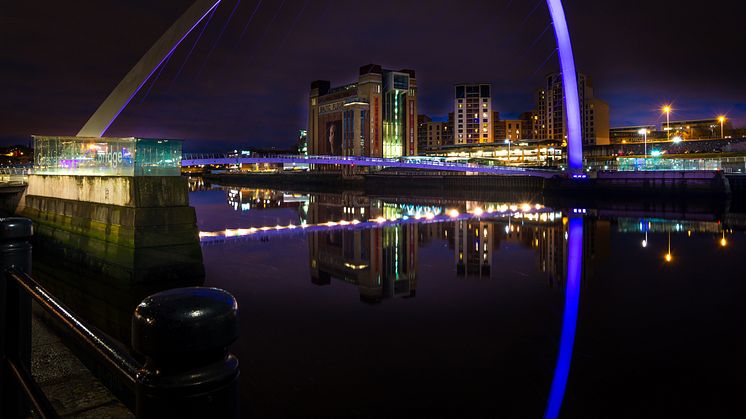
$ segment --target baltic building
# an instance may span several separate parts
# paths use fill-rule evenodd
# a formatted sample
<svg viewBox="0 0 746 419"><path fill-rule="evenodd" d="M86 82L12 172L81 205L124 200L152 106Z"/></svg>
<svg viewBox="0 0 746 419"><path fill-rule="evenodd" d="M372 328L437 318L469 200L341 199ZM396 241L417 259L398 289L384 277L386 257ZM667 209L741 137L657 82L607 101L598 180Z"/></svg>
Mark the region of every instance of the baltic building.
<svg viewBox="0 0 746 419"><path fill-rule="evenodd" d="M417 154L418 131L417 116L417 85L414 70L404 70L397 71L382 69L380 65L370 64L360 68L358 81L333 88L328 80L319 80L312 82L309 100L308 144L309 154L322 155L388 157L397 157Z"/></svg>

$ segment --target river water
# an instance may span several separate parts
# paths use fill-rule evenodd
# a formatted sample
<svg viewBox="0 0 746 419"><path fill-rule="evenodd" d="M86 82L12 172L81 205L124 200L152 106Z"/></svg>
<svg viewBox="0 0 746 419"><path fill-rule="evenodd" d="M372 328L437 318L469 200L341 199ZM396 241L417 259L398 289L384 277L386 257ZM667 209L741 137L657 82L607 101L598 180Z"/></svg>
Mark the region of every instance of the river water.
<svg viewBox="0 0 746 419"><path fill-rule="evenodd" d="M743 228L730 225L722 212L606 211L598 208L552 208L531 200L482 202L440 198L367 196L361 192L305 193L243 187L206 186L199 180L189 198L197 213L206 275L205 285L226 289L239 300L240 340L231 348L241 362L242 413L276 418L303 417L375 418L398 417L580 417L683 416L720 417L741 415L746 379L746 359L742 343L746 322L746 276L743 272L746 241Z"/></svg>

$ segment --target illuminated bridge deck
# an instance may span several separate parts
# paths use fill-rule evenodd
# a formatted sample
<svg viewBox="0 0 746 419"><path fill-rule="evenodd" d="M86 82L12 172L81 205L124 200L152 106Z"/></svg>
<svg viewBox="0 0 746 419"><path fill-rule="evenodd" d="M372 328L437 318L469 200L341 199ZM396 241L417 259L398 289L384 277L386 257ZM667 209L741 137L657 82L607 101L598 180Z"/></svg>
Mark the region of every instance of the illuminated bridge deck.
<svg viewBox="0 0 746 419"><path fill-rule="evenodd" d="M494 166L471 163L452 162L424 159L419 159L415 157L397 158L383 158L354 156L319 156L285 155L235 156L207 154L185 154L182 160L182 167L214 165L263 164L308 164L341 165L375 167L387 167L442 171L483 173L498 175L526 176L550 178L560 175L562 172L547 169L506 166Z"/></svg>

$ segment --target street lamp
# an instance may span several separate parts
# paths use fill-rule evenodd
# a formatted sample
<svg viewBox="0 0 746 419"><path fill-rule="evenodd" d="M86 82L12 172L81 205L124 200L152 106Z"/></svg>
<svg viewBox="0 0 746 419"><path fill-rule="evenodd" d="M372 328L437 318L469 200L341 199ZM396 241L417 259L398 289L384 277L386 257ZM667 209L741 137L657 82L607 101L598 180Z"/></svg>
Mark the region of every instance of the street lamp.
<svg viewBox="0 0 746 419"><path fill-rule="evenodd" d="M718 117L718 121L720 122L721 134L721 139L724 138L724 123L726 119L727 118L723 115L722 115Z"/></svg>
<svg viewBox="0 0 746 419"><path fill-rule="evenodd" d="M647 134L650 132L645 128L638 130L638 134L640 134L644 136L644 155L646 159L647 157Z"/></svg>
<svg viewBox="0 0 746 419"><path fill-rule="evenodd" d="M508 146L508 165L510 162L510 143L511 143L509 139L505 139L504 141Z"/></svg>
<svg viewBox="0 0 746 419"><path fill-rule="evenodd" d="M670 113L672 109L670 105L666 105L662 107L662 112L666 114L666 125L667 139L669 138L670 134Z"/></svg>

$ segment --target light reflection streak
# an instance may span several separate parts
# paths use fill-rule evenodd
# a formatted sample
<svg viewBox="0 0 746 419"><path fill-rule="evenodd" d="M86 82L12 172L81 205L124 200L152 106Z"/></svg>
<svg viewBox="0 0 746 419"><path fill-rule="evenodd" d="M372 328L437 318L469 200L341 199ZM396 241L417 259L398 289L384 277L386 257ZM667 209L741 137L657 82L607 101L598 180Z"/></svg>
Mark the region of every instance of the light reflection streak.
<svg viewBox="0 0 746 419"><path fill-rule="evenodd" d="M199 231L200 242L220 242L232 239L246 237L253 237L294 233L320 232L349 229L367 229L409 224L423 224L448 222L478 218L483 220L507 218L516 218L540 222L552 221L562 217L562 213L546 207L542 207L537 209L533 209L529 212L512 211L507 208L503 211L492 211L488 213L482 211L459 213L455 210L439 215L429 213L423 218L403 216L396 218L388 219L381 217L365 221L353 220L328 221L316 224L307 224L302 220L299 231L295 224L245 228L229 228L219 231Z"/></svg>
<svg viewBox="0 0 746 419"><path fill-rule="evenodd" d="M582 271L583 241L583 219L579 217L573 217L569 219L568 236L568 246L566 292L559 352L551 387L547 406L544 417L550 419L558 418L566 390L573 350L576 331L579 305L580 284Z"/></svg>

